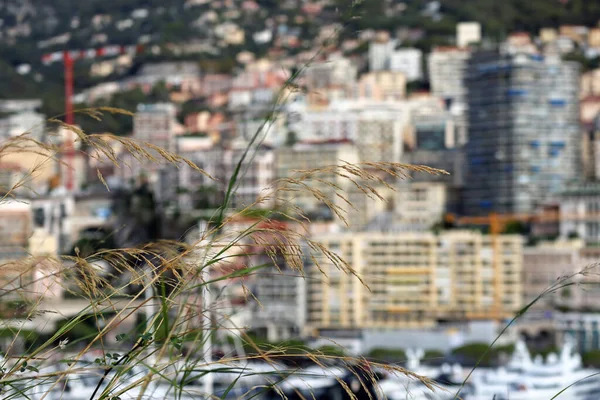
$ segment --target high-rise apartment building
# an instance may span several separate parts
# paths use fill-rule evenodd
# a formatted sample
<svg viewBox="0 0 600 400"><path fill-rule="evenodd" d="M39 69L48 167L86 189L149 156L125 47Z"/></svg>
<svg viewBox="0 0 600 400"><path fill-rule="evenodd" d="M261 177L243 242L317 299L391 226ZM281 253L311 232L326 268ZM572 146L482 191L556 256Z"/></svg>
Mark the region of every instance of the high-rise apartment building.
<svg viewBox="0 0 600 400"><path fill-rule="evenodd" d="M467 184L465 190L465 207L469 214L531 212L551 196L561 191L565 183L580 176L581 140L579 129L579 67L576 63L564 62L559 59L525 55L507 56L491 52L482 52L472 57L466 82L468 93L469 125L469 140L466 148L467 156Z"/></svg>
<svg viewBox="0 0 600 400"><path fill-rule="evenodd" d="M343 271L324 257L317 258L319 265L308 269L308 324L313 330L330 329L369 329L433 327L441 320L470 320L512 317L521 305L522 237L514 235L504 235L497 238L498 242L494 245L490 236L468 231L450 231L436 235L432 233L360 233L328 234L314 238L329 250L346 260L354 274Z"/></svg>
<svg viewBox="0 0 600 400"><path fill-rule="evenodd" d="M429 56L428 63L429 77L432 94L449 102L451 101L463 103L466 95L466 88L464 84L468 63L471 53L468 49L462 49L454 47L438 47L433 50Z"/></svg>

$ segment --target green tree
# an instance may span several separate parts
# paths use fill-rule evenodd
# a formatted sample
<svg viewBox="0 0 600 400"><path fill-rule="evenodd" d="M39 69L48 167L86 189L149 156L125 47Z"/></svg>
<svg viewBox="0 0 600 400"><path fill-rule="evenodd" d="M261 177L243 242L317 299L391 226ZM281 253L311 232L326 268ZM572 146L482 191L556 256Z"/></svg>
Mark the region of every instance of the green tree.
<svg viewBox="0 0 600 400"><path fill-rule="evenodd" d="M509 221L506 225L504 229L503 234L517 234L526 235L528 232L528 228L526 224L520 221Z"/></svg>
<svg viewBox="0 0 600 400"><path fill-rule="evenodd" d="M488 344L482 343L471 343L460 347L453 349L451 354L459 359L459 362L463 363L466 365L474 365L481 359L480 366L490 367L494 361L494 351L490 349Z"/></svg>
<svg viewBox="0 0 600 400"><path fill-rule="evenodd" d="M170 101L170 95L169 90L167 87L166 82L160 81L153 87L149 97L150 102L157 102L157 103Z"/></svg>
<svg viewBox="0 0 600 400"><path fill-rule="evenodd" d="M324 345L326 346L319 347L316 351L323 354L323 355L333 357L345 357L346 355L344 348L334 345Z"/></svg>
<svg viewBox="0 0 600 400"><path fill-rule="evenodd" d="M368 354L368 358L375 361L391 363L401 363L406 361L407 357L405 351L402 349L380 348L373 348Z"/></svg>
<svg viewBox="0 0 600 400"><path fill-rule="evenodd" d="M425 362L429 362L438 363L444 359L445 357L445 353L441 351L437 350L426 350L423 357L423 361Z"/></svg>
<svg viewBox="0 0 600 400"><path fill-rule="evenodd" d="M213 185L209 186L200 186L196 191L196 195L195 208L200 209L207 209L218 208L219 204L217 197L219 192L216 186Z"/></svg>
<svg viewBox="0 0 600 400"><path fill-rule="evenodd" d="M582 360L585 367L592 368L599 368L600 366L600 349L596 349L585 353L582 356Z"/></svg>

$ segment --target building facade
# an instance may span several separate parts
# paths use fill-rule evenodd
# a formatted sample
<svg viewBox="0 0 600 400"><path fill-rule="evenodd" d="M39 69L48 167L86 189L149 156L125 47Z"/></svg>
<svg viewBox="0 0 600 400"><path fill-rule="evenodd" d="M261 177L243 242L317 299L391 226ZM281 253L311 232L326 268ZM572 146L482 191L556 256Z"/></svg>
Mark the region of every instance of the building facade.
<svg viewBox="0 0 600 400"><path fill-rule="evenodd" d="M578 88L579 66L575 63L561 61L557 58L544 58L540 56L505 56L492 52L481 52L471 58L469 73L466 86L468 90L469 140L466 147L467 161L467 183L465 190L465 205L471 214L485 214L493 211L503 213L528 213L562 190L563 185L580 175L580 145Z"/></svg>
<svg viewBox="0 0 600 400"><path fill-rule="evenodd" d="M585 245L580 239L567 241L542 243L532 247L523 248L523 303L528 304L535 300L543 294L562 277L570 276L574 274L582 267L580 254ZM574 291L580 291L576 289L568 289L554 293L548 293L543 296L533 305L532 309L550 310L559 305L576 307Z"/></svg>
<svg viewBox="0 0 600 400"><path fill-rule="evenodd" d="M476 232L454 231L436 235L432 233L356 233L324 235L316 238L327 249L347 261L352 273L342 270L323 257L317 258L318 267L309 268L308 293L308 323L312 330L333 329L381 329L435 327L440 320L471 320L511 317L521 304L522 237L508 235L500 237L496 254L493 250L491 238Z"/></svg>

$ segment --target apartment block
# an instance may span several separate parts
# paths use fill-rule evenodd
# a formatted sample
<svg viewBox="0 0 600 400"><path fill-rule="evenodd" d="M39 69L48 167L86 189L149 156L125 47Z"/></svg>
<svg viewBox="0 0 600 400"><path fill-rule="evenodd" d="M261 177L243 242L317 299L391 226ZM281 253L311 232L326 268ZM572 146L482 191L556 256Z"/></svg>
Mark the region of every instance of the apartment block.
<svg viewBox="0 0 600 400"><path fill-rule="evenodd" d="M232 206L239 209L248 207L257 208L270 208L274 205L275 201L273 197L273 184L275 180L275 152L269 148L259 148L252 153L248 154L242 164L232 199ZM238 164L244 154L245 148L236 148L225 150L223 160L225 177L224 184L228 184L230 179L233 175ZM222 188L225 192L226 187Z"/></svg>
<svg viewBox="0 0 600 400"><path fill-rule="evenodd" d="M545 292L562 277L570 276L577 272L578 267L582 267L580 253L586 244L581 240L566 240L555 242L544 242L532 247L523 248L523 304L529 304ZM575 305L573 292L580 289L569 289L547 294L538 300L533 308L546 310L551 309L556 305Z"/></svg>
<svg viewBox="0 0 600 400"><path fill-rule="evenodd" d="M418 182L411 180L409 181L400 181L394 186L395 190L384 195L385 202L379 201L383 205L367 204L369 208L365 210L365 215L369 216L368 224L364 225L364 231L375 232L425 232L429 231L441 222L447 210L448 204L451 204L451 192L446 184L442 182Z"/></svg>
<svg viewBox="0 0 600 400"><path fill-rule="evenodd" d="M23 260L28 256L29 244L29 239L33 230L33 224L31 204L19 201L5 200L0 205L0 261L3 265L0 280L0 297L5 301L19 297L18 289L31 284L33 281L33 271L30 265L20 262L15 261Z"/></svg>
<svg viewBox="0 0 600 400"><path fill-rule="evenodd" d="M25 202L8 200L4 200L0 206L0 243L4 246L13 246L22 248L23 252L27 250L28 241L32 231L32 212L31 205ZM12 258L2 256L3 259Z"/></svg>
<svg viewBox="0 0 600 400"><path fill-rule="evenodd" d="M531 212L560 192L565 184L581 176L581 137L579 125L579 64L571 62L565 62L555 57L549 57L521 55L512 57L491 52L481 52L472 56L466 86L468 90L469 140L466 146L467 160L467 184L465 188L465 205L471 214L486 214L490 212L511 213L526 213Z"/></svg>
<svg viewBox="0 0 600 400"><path fill-rule="evenodd" d="M543 242L523 250L523 303L527 304L544 294L534 305L532 309L547 311L559 308L583 312L597 309L600 301L600 277L597 263L600 258L600 248L594 246L588 247L582 239L570 239L551 242ZM564 287L551 293L547 293L549 288L566 279L576 284Z"/></svg>
<svg viewBox="0 0 600 400"><path fill-rule="evenodd" d="M312 330L335 329L381 329L435 327L440 320L472 320L506 318L513 315L521 305L522 240L520 236L507 235L499 237L494 245L492 238L477 232L463 231L450 231L436 235L432 233L349 233L318 236L314 239L346 261L354 273L343 271L324 257L317 258L319 265L308 269L308 324Z"/></svg>

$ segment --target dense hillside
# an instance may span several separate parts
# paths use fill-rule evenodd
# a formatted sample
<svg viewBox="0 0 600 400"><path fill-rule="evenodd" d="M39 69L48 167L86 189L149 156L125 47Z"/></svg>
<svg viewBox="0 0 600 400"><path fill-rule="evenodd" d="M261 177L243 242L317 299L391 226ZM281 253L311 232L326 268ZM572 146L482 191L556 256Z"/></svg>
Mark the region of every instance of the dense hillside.
<svg viewBox="0 0 600 400"><path fill-rule="evenodd" d="M0 79L11 84L0 89L0 97L13 96L30 96L42 88L46 93L59 86L62 74L59 66L49 68L40 66L40 57L43 53L60 50L96 47L105 44L131 44L142 43L152 45L179 44L191 42L219 43L215 35L216 26L226 21L234 22L246 31L246 42L241 46L221 47L221 54L213 57L230 58L242 49L264 54L272 43L258 44L253 41L252 34L269 28L277 35L279 27L301 31L302 49L309 49L321 26L331 22L343 21L348 25L343 36L351 37L361 30L372 28L394 30L407 27L421 29L424 35L410 44L428 50L432 45L453 43L456 22L474 20L482 23L485 35L493 39L501 39L509 32L522 30L537 33L540 27L567 24L597 25L600 14L600 2L587 0L443 0L439 1L417 0L366 0L354 7L356 0L331 0L317 16L306 16L301 7L308 1L300 0L142 0L0 0ZM77 83L81 89L94 83L87 75L90 66L79 66ZM34 73L20 77L13 70L22 63L32 64ZM250 3L258 6L257 10L249 11L241 6ZM211 57L206 54L188 56L196 60Z"/></svg>

